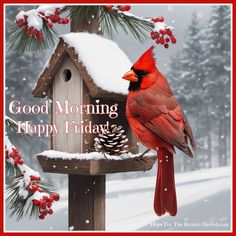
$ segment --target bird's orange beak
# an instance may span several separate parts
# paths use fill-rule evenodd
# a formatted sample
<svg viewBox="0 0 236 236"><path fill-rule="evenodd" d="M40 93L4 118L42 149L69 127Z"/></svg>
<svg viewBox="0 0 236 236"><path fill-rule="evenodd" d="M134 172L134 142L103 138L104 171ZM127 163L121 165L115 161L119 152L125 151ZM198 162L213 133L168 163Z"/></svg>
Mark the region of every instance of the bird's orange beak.
<svg viewBox="0 0 236 236"><path fill-rule="evenodd" d="M138 82L138 79L134 71L132 69L126 73L125 74L122 78L129 81L134 82Z"/></svg>

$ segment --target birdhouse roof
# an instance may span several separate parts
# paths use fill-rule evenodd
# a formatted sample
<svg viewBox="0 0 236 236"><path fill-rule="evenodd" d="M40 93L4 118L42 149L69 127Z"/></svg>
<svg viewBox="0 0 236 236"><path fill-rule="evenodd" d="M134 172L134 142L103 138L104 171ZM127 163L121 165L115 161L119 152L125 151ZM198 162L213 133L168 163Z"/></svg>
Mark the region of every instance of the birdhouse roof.
<svg viewBox="0 0 236 236"><path fill-rule="evenodd" d="M54 76L62 64L66 57L70 58L78 69L80 74L88 88L91 96L96 97L105 96L109 97L113 96L124 98L127 93L128 87L127 81L121 79L124 74L131 68L132 64L124 52L119 47L116 43L101 36L96 34L86 33L70 33L65 35L59 36L60 40L54 52L45 66L37 81L32 93L34 97L46 97L47 93L53 82Z"/></svg>

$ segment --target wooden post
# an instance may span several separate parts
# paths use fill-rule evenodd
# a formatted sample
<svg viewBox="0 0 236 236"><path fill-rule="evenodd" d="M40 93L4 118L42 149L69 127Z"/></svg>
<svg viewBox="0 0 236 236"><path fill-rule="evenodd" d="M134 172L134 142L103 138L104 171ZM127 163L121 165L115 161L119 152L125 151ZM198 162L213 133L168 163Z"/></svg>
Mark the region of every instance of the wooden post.
<svg viewBox="0 0 236 236"><path fill-rule="evenodd" d="M105 230L105 175L97 176L93 176L75 175L69 174L69 227L73 227L74 230Z"/></svg>
<svg viewBox="0 0 236 236"><path fill-rule="evenodd" d="M73 230L105 230L105 175L97 176L93 176L75 175L69 174L69 227L73 226ZM85 31L99 34L99 22L97 16L91 19L90 25L88 22L80 22L79 14L75 19L71 21L71 32L83 32Z"/></svg>

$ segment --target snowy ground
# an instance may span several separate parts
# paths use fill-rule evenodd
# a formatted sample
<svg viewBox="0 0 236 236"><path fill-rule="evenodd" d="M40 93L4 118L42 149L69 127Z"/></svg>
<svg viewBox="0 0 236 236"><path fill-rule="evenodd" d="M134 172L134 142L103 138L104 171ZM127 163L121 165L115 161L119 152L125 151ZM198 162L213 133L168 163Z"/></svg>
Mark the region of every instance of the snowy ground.
<svg viewBox="0 0 236 236"><path fill-rule="evenodd" d="M178 213L176 217L165 216L161 217L157 217L153 212L153 194L155 183L155 177L148 177L128 180L112 181L107 182L106 220L106 227L108 231L134 231L138 230L145 231L161 231L166 230L171 231L178 230L185 231L183 230L206 231L210 230L219 231L229 231L231 227L231 215L230 211L231 207L230 201L231 197L230 189L231 175L231 170L228 168L216 168L208 170L203 170L180 174L176 175L177 192L178 202ZM42 221L30 220L32 221L25 220L18 222L7 217L6 224L6 230L47 230L51 231L58 230L68 230L67 217L68 217L67 206L67 189L61 192L61 201L55 204L55 209L56 213Z"/></svg>

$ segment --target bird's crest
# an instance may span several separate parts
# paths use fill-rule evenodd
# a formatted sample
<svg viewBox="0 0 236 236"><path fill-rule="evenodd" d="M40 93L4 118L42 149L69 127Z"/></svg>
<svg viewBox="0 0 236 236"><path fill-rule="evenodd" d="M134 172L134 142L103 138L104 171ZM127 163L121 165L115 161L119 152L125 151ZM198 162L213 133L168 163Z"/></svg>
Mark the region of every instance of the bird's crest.
<svg viewBox="0 0 236 236"><path fill-rule="evenodd" d="M133 66L135 69L140 70L151 70L156 68L155 64L156 62L156 61L153 50L154 50L154 46L152 46L146 51L145 51L135 63Z"/></svg>

